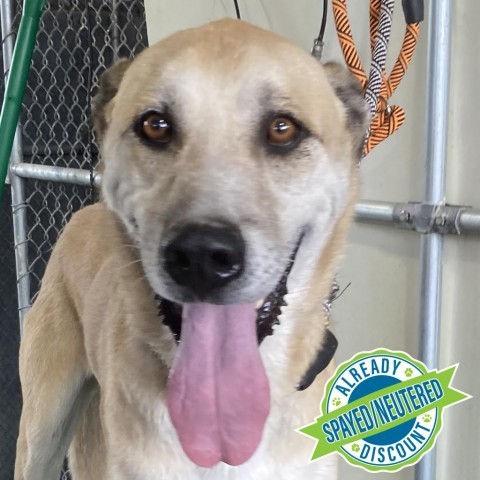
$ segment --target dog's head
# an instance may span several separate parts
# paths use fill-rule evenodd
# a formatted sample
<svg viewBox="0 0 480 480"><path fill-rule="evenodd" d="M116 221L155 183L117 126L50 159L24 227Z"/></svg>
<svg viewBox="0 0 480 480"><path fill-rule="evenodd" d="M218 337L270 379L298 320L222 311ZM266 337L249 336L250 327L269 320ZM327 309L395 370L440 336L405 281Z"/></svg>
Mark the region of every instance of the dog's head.
<svg viewBox="0 0 480 480"><path fill-rule="evenodd" d="M362 147L366 121L366 110L359 86L344 69L335 65L322 66L307 53L270 33L236 21L220 21L202 28L178 33L145 51L132 62L122 61L104 74L94 108L96 130L102 140L104 166L103 195L107 203L121 218L140 247L145 270L153 289L163 297L179 303L202 301L220 304L255 302L265 297L276 285L302 235L312 229L327 233L345 205L352 182L352 173Z"/></svg>
<svg viewBox="0 0 480 480"><path fill-rule="evenodd" d="M133 62L121 61L104 75L94 107L96 130L101 139L104 164L102 191L106 203L121 219L140 249L143 266L152 288L163 298L184 305L183 321L196 326L182 328L182 350L190 349L189 339L194 337L199 352L204 344L219 349L223 333L215 331L221 323L236 339L254 335L255 305L274 290L299 244L308 236L323 246L350 200L367 121L367 111L359 84L342 68L335 65L321 66L313 57L282 38L239 21L225 20L176 34L141 53ZM222 458L232 464L240 463L252 453L252 423L261 423L264 380L251 352L249 339L242 348L232 341L221 342L230 344L226 355L238 353L247 359L248 383L257 394L251 405L245 397L234 413L247 409L258 411L243 421L248 434L234 434L226 427L225 437L243 438L237 442L234 453L223 445L222 455L199 454L191 439L193 418L189 420L183 449L198 463L207 466ZM187 357L188 368L177 367L197 385L199 377L222 375L184 372L206 368L203 357L211 353L189 353ZM237 382L242 373L237 365L227 368L223 382ZM175 415L176 405L184 404L185 391L177 394L184 400L171 403L172 419L188 416L188 408ZM236 331L238 323L233 318L250 324L248 333ZM238 392L242 387L236 384L227 391ZM178 421L175 426L182 439L182 427ZM190 383L184 379L170 389Z"/></svg>

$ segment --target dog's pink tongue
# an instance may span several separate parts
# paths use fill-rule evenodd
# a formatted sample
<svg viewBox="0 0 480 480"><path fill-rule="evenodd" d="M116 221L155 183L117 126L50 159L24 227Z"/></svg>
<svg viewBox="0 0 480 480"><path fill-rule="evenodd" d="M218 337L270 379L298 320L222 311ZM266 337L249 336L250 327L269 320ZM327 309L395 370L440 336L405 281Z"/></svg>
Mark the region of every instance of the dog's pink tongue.
<svg viewBox="0 0 480 480"><path fill-rule="evenodd" d="M259 444L270 406L269 385L259 353L256 330L256 311L254 305L240 305L187 304L183 306L181 339L168 384L168 406L171 419L185 452L192 461L201 467L211 467L221 461L233 465L242 464L250 458Z"/></svg>

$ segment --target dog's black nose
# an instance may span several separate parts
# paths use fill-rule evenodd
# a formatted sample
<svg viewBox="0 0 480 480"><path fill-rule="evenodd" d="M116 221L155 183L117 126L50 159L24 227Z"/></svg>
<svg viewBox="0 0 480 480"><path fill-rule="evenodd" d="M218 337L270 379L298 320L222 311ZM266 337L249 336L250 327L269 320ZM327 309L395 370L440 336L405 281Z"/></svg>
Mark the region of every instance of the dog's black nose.
<svg viewBox="0 0 480 480"><path fill-rule="evenodd" d="M242 272L244 266L245 248L245 243L240 232L236 227L230 226L215 227L197 224L191 224L184 227L181 231L165 249L164 254L166 269L170 276L180 285L188 288L202 299L213 290L224 286L239 276Z"/></svg>

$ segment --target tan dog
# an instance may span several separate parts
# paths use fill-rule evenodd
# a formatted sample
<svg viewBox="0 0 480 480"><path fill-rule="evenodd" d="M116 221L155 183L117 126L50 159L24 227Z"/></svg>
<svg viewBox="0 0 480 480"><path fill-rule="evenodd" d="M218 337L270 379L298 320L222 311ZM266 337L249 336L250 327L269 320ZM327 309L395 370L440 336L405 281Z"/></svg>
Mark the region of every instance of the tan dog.
<svg viewBox="0 0 480 480"><path fill-rule="evenodd" d="M67 449L74 480L331 479L337 477L334 457L309 464L312 442L294 431L316 417L331 364L305 392L295 390L321 349L326 331L323 304L328 295L351 218L357 183L357 167L367 116L360 88L347 72L335 65L322 66L308 54L279 37L239 21L225 20L176 34L143 52L131 64L123 60L104 75L95 107L95 124L102 141L104 168L102 187L103 202L77 213L63 232L52 254L39 295L27 317L21 346L20 365L24 404L17 453L15 480L57 480ZM294 259L281 316L277 320L270 293L280 286ZM266 336L259 348L256 338Z"/></svg>

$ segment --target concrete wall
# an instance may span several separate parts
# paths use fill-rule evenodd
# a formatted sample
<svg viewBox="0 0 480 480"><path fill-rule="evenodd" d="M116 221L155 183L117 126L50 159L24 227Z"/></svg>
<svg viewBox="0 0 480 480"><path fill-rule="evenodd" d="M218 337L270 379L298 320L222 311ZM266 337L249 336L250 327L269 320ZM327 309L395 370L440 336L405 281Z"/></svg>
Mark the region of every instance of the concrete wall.
<svg viewBox="0 0 480 480"><path fill-rule="evenodd" d="M351 286L335 304L334 315L335 328L340 344L337 361L343 361L359 351L382 347L405 350L415 356L418 352L419 258L419 238L417 234L382 227L356 224L352 232L339 279L343 286L351 282ZM441 367L461 362L455 385L476 397L447 411L444 430L438 444L438 480L457 478L480 479L480 402L480 383L477 372L480 361L480 329L478 319L480 308L480 237L446 238L445 245L441 347ZM447 197L448 203L480 206L480 160L476 143L478 128L477 112L480 99L478 87L480 38L477 32L480 6L475 0L455 1L451 112L448 167ZM427 30L425 24L413 63L393 100L407 110L407 122L397 133L379 146L365 159L361 169L363 181L362 199L404 201L421 199L423 186L426 53ZM310 49L320 24L322 2L318 0L240 0L240 7L245 20L288 37L303 48ZM223 16L234 16L233 0L146 0L149 35L151 43L179 29L191 27ZM349 2L354 32L365 66L369 61L368 28L368 2ZM331 17L326 34L325 60L342 60ZM398 2L390 51L397 53L404 31L400 2ZM341 479L346 480L362 480L373 476L341 462ZM376 474L376 479L408 480L413 478L413 468L395 474Z"/></svg>

